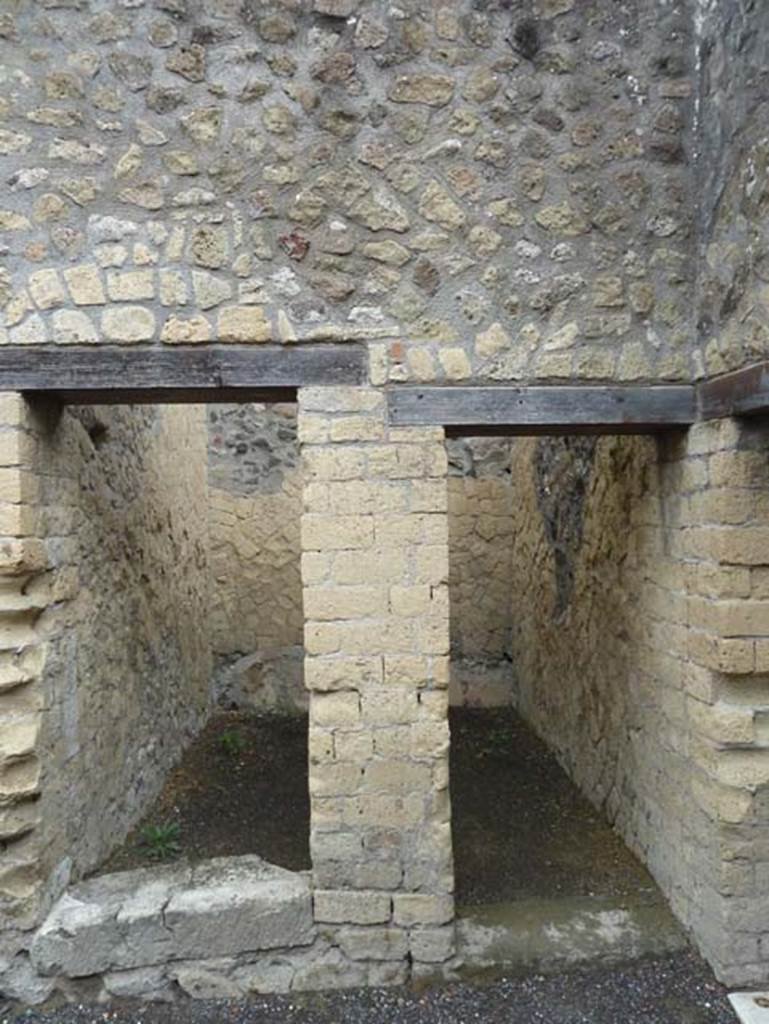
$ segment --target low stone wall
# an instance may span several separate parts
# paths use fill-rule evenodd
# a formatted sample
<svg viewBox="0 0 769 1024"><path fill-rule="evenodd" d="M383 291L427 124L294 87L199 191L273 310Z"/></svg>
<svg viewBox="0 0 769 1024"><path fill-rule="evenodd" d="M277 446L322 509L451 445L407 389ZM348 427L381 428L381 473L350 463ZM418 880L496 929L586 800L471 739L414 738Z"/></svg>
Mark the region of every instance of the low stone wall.
<svg viewBox="0 0 769 1024"><path fill-rule="evenodd" d="M310 873L288 871L250 855L205 861L193 866L186 864L153 867L98 877L74 886L64 893L31 939L26 992L34 1003L58 995L70 1000L107 1001L114 998L139 998L151 1001L171 1001L178 998L233 998L261 992L285 992L404 983L411 972L406 945L392 939L424 910L417 897L396 897L376 889L352 894L312 889ZM431 969L445 973L458 969L457 960Z"/></svg>
<svg viewBox="0 0 769 1024"><path fill-rule="evenodd" d="M144 869L99 877L74 887L62 896L32 940L30 954L33 967L39 973L41 986L72 995L84 986L92 999L97 977L101 995L169 999L177 993L198 997L232 996L258 990L288 990L293 984L302 985L301 962L314 960L319 951L308 876L271 865L254 856L209 860L193 867L186 864ZM324 962L325 947L314 970Z"/></svg>

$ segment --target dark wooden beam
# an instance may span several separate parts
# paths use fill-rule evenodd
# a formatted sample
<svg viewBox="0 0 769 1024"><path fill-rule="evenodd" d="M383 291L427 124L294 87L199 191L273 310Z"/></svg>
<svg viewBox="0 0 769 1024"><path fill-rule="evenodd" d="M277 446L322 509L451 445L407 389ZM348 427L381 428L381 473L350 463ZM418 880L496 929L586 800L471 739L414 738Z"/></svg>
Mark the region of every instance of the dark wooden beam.
<svg viewBox="0 0 769 1024"><path fill-rule="evenodd" d="M499 435L566 434L644 434L675 428L686 428L696 420L695 389L690 386L551 386L498 386L392 387L388 394L390 418L393 425L443 425L449 436L494 434Z"/></svg>
<svg viewBox="0 0 769 1024"><path fill-rule="evenodd" d="M705 419L719 418L731 416L752 416L769 413L769 362L762 362L734 372L715 377L700 384L698 390L698 398L701 417Z"/></svg>
<svg viewBox="0 0 769 1024"><path fill-rule="evenodd" d="M126 388L75 390L27 390L23 392L27 398L33 401L41 399L50 400L66 405L135 405L257 403L261 404L292 403L297 402L297 388L256 387L226 388L166 388Z"/></svg>
<svg viewBox="0 0 769 1024"><path fill-rule="evenodd" d="M156 347L86 346L0 346L0 391L18 391L32 396L47 396L72 404L158 403L248 401L284 401L294 399L299 386L359 384L366 380L367 352L362 346L314 343L306 345L196 345Z"/></svg>

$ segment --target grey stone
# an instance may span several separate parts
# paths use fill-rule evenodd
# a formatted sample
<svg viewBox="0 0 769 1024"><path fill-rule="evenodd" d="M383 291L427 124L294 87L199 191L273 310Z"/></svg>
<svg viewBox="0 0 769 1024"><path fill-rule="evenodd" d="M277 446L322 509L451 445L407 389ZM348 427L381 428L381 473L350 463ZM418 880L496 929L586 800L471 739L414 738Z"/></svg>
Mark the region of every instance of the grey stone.
<svg viewBox="0 0 769 1024"><path fill-rule="evenodd" d="M309 880L304 876L269 864L254 855L237 858L221 858L201 864L194 871L192 884L173 895L164 913L165 924L175 935L175 947L181 956L191 958L231 955L243 951L308 945L314 936Z"/></svg>
<svg viewBox="0 0 769 1024"><path fill-rule="evenodd" d="M313 10L319 13L334 17L346 18L353 14L360 5L360 0L313 0Z"/></svg>
<svg viewBox="0 0 769 1024"><path fill-rule="evenodd" d="M192 44L188 47L182 47L172 53L166 62L166 68L170 71L179 75L192 82L200 82L205 79L206 57L206 50L198 44Z"/></svg>
<svg viewBox="0 0 769 1024"><path fill-rule="evenodd" d="M292 986L295 969L287 960L279 959L266 959L250 964L244 965L235 971L234 976L239 985L246 991L252 993L275 993L288 992Z"/></svg>
<svg viewBox="0 0 769 1024"><path fill-rule="evenodd" d="M110 57L108 62L111 70L131 91L141 91L149 85L152 75L152 62L149 58L121 52L115 52Z"/></svg>
<svg viewBox="0 0 769 1024"><path fill-rule="evenodd" d="M174 888L189 884L192 874L187 866L168 868L144 869L99 877L76 886L62 896L34 937L31 947L31 959L40 973L46 975L61 973L73 977L85 976L116 968L129 968L157 962L168 957L172 936L163 929L162 911Z"/></svg>
<svg viewBox="0 0 769 1024"><path fill-rule="evenodd" d="M156 1000L170 1000L172 996L170 983L164 966L152 966L107 973L103 976L104 988L113 996L119 998L140 998Z"/></svg>
<svg viewBox="0 0 769 1024"><path fill-rule="evenodd" d="M17 1000L28 1005L36 1005L45 1001L52 993L54 986L53 980L48 978L42 978L37 974L26 955L21 954L9 962L3 962L0 971L0 989L4 997Z"/></svg>
<svg viewBox="0 0 769 1024"><path fill-rule="evenodd" d="M243 988L235 981L227 975L234 963L230 962L222 965L219 969L207 965L195 964L176 966L170 972L182 990L190 997L200 999L229 999L236 998L244 994Z"/></svg>
<svg viewBox="0 0 769 1024"><path fill-rule="evenodd" d="M41 974L76 977L161 964L171 961L227 956L263 949L309 945L315 937L308 877L269 864L255 856L214 859L192 868L186 865L147 869L102 876L76 886L62 896L34 937L31 949L32 962ZM190 975L184 975L190 988L204 984Z"/></svg>

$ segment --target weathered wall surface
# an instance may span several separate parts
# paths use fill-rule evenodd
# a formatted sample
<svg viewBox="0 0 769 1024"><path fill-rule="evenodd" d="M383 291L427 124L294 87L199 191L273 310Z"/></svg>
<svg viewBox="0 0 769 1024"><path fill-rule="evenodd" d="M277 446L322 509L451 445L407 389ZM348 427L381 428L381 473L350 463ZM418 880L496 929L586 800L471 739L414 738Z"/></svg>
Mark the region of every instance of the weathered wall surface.
<svg viewBox="0 0 769 1024"><path fill-rule="evenodd" d="M204 411L201 406L74 409L41 426L38 435L42 530L47 539L53 578L66 583L67 593L40 618L39 627L49 638L43 684L47 711L40 741L44 766L41 802L48 866L59 866L69 857L74 876L95 868L120 841L157 794L169 770L204 721L209 709L210 648L209 631Z"/></svg>
<svg viewBox="0 0 769 1024"><path fill-rule="evenodd" d="M3 96L0 106L0 156L8 186L0 216L6 246L2 284L5 342L126 343L372 338L373 380L564 378L685 378L691 373L693 191L688 161L694 67L690 12L683 3L538 0L486 3L407 0L393 8L382 0L163 0L158 4L135 0L11 0L0 18Z"/></svg>
<svg viewBox="0 0 769 1024"><path fill-rule="evenodd" d="M448 498L450 575L451 703L484 704L509 704L512 696L512 667L510 653L511 609L510 579L513 544L512 486L510 470L510 442L503 439L466 439L447 441L449 462Z"/></svg>
<svg viewBox="0 0 769 1024"><path fill-rule="evenodd" d="M696 108L697 190L701 198L698 213L698 333L702 351L700 369L710 375L765 358L769 349L769 237L767 233L767 207L769 203L769 139L765 130L769 113L765 71L769 58L769 8L759 0L697 0L695 11L700 71L700 92Z"/></svg>
<svg viewBox="0 0 769 1024"><path fill-rule="evenodd" d="M220 704L291 711L306 707L307 700L303 682L303 620L300 565L301 476L298 468L299 450L296 434L296 409L292 406L233 405L208 407L208 478L211 582L210 591L210 615L214 665L214 697Z"/></svg>
<svg viewBox="0 0 769 1024"><path fill-rule="evenodd" d="M637 800L636 784L627 792L626 765L618 763L628 744L631 667L636 653L631 635L638 594L634 567L629 564L634 540L628 528L628 515L641 501L654 465L654 442L581 438L547 438L516 441L512 454L514 555L511 566L511 621L516 703L557 753L569 771L597 803L605 804L612 798L612 811L623 791Z"/></svg>
<svg viewBox="0 0 769 1024"><path fill-rule="evenodd" d="M2 941L3 991L24 999L39 999L41 991L24 956L29 929L69 880L95 868L143 813L187 743L203 723L209 708L210 644L208 629L206 438L204 411L201 407L61 409L29 406L18 395L4 398L0 430L4 470L2 542L0 754L4 847L0 872L4 931Z"/></svg>
<svg viewBox="0 0 769 1024"><path fill-rule="evenodd" d="M513 455L515 553L512 578L512 631L517 703L588 796L601 807L648 866L722 979L733 984L761 983L768 973L766 855L769 754L766 744L768 619L766 601L767 431L741 431L732 423L698 425L682 440L529 440L516 443Z"/></svg>

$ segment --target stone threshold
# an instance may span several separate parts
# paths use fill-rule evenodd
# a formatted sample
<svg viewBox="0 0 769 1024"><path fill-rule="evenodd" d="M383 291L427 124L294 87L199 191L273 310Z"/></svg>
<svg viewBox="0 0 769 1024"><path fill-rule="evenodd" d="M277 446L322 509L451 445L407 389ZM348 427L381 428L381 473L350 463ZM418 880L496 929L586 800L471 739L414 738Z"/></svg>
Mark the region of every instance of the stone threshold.
<svg viewBox="0 0 769 1024"><path fill-rule="evenodd" d="M459 909L457 919L457 950L461 976L468 977L537 971L550 972L585 963L618 963L667 954L687 948L689 940L665 903L589 898L558 898L521 900Z"/></svg>
<svg viewBox="0 0 769 1024"><path fill-rule="evenodd" d="M179 962L232 957L269 950L309 947L316 940L309 873L291 872L250 856L218 858L192 865L184 863L97 876L72 887L59 899L33 938L30 949L31 965L43 977L76 979Z"/></svg>

